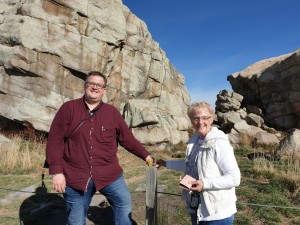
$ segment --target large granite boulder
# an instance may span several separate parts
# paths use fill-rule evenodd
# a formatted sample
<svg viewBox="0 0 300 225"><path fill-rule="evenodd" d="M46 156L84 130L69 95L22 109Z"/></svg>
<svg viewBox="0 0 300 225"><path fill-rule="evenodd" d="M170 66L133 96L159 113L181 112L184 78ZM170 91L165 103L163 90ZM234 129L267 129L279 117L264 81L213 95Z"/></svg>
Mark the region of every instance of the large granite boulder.
<svg viewBox="0 0 300 225"><path fill-rule="evenodd" d="M300 128L300 49L299 49L292 53L264 60L256 63L239 72L229 75L228 78L234 92L238 93L244 97L243 103L244 102L249 105L253 105L259 107L264 115L264 119L266 124L277 129L281 129Z"/></svg>
<svg viewBox="0 0 300 225"><path fill-rule="evenodd" d="M57 110L63 102L83 96L83 82L86 73L92 70L99 70L108 76L108 85L105 101L115 106L123 113L126 120L138 139L144 144L160 142L175 144L188 141L187 129L189 122L186 111L190 101L184 82L184 77L170 63L165 53L152 38L145 23L137 17L119 0L85 1L79 0L69 1L57 0L53 1L37 0L26 1L20 0L5 0L0 2L0 116L25 124L29 124L38 130L47 132Z"/></svg>
<svg viewBox="0 0 300 225"><path fill-rule="evenodd" d="M300 157L300 130L298 129L291 129L286 137L280 141L279 152L280 155L284 155L285 154L291 156L295 156Z"/></svg>

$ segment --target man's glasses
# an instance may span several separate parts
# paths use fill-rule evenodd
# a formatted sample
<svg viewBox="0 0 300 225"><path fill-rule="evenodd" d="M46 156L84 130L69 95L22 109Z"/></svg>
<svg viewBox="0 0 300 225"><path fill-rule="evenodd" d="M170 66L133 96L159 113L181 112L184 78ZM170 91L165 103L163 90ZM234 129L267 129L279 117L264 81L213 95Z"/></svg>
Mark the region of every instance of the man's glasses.
<svg viewBox="0 0 300 225"><path fill-rule="evenodd" d="M86 86L95 88L100 89L104 89L105 87L105 85L97 83L91 82L87 82L89 81L85 82L85 84Z"/></svg>
<svg viewBox="0 0 300 225"><path fill-rule="evenodd" d="M197 123L198 122L201 120L204 121L206 121L212 117L208 116L202 116L200 117L194 117L192 118L193 122Z"/></svg>

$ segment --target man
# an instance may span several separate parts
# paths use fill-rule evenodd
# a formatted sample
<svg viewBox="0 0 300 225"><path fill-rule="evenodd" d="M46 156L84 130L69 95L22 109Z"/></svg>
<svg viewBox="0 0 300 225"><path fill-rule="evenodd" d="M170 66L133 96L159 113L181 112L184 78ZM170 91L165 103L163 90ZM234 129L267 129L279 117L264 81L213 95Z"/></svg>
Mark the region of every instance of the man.
<svg viewBox="0 0 300 225"><path fill-rule="evenodd" d="M60 108L55 116L50 129L46 150L46 158L49 165L49 173L53 175L53 190L64 193L68 215L67 224L74 225L82 225L86 224L86 218L89 205L94 194L97 190L106 197L112 208L116 225L127 225L132 224L131 219L131 198L130 193L122 175L123 171L119 164L117 156L117 150L118 143L131 153L150 163L152 158L148 151L135 139L118 110L114 107L101 101L105 92L107 81L106 76L99 72L91 71L87 76L84 86L84 96L79 99L72 100L63 104Z"/></svg>

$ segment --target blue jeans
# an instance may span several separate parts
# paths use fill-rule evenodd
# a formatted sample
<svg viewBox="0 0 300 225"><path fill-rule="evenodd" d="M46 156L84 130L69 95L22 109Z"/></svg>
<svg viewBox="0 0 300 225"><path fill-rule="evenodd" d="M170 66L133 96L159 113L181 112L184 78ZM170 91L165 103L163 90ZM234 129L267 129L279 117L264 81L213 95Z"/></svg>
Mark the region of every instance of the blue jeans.
<svg viewBox="0 0 300 225"><path fill-rule="evenodd" d="M227 218L219 220L207 221L201 221L197 224L197 215L195 214L191 214L192 225L228 225L232 225L234 220L234 214L231 216Z"/></svg>
<svg viewBox="0 0 300 225"><path fill-rule="evenodd" d="M106 197L112 209L114 215L115 225L132 225L131 214L131 196L123 176L120 176L119 178L109 185L98 191ZM91 202L92 198L96 191L94 183L91 178L88 185L86 193L67 186L65 191L64 196L66 203L66 207L68 215L67 225L85 225L89 206Z"/></svg>

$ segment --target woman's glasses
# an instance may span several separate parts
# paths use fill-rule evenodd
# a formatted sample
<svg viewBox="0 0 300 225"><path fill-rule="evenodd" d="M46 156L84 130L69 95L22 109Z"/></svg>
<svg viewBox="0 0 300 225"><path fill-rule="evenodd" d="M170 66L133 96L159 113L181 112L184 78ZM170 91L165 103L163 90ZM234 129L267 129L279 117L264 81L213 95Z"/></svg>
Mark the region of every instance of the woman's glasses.
<svg viewBox="0 0 300 225"><path fill-rule="evenodd" d="M198 122L201 120L204 121L206 121L212 117L210 116L202 116L200 117L194 117L192 118L193 122L197 123Z"/></svg>

